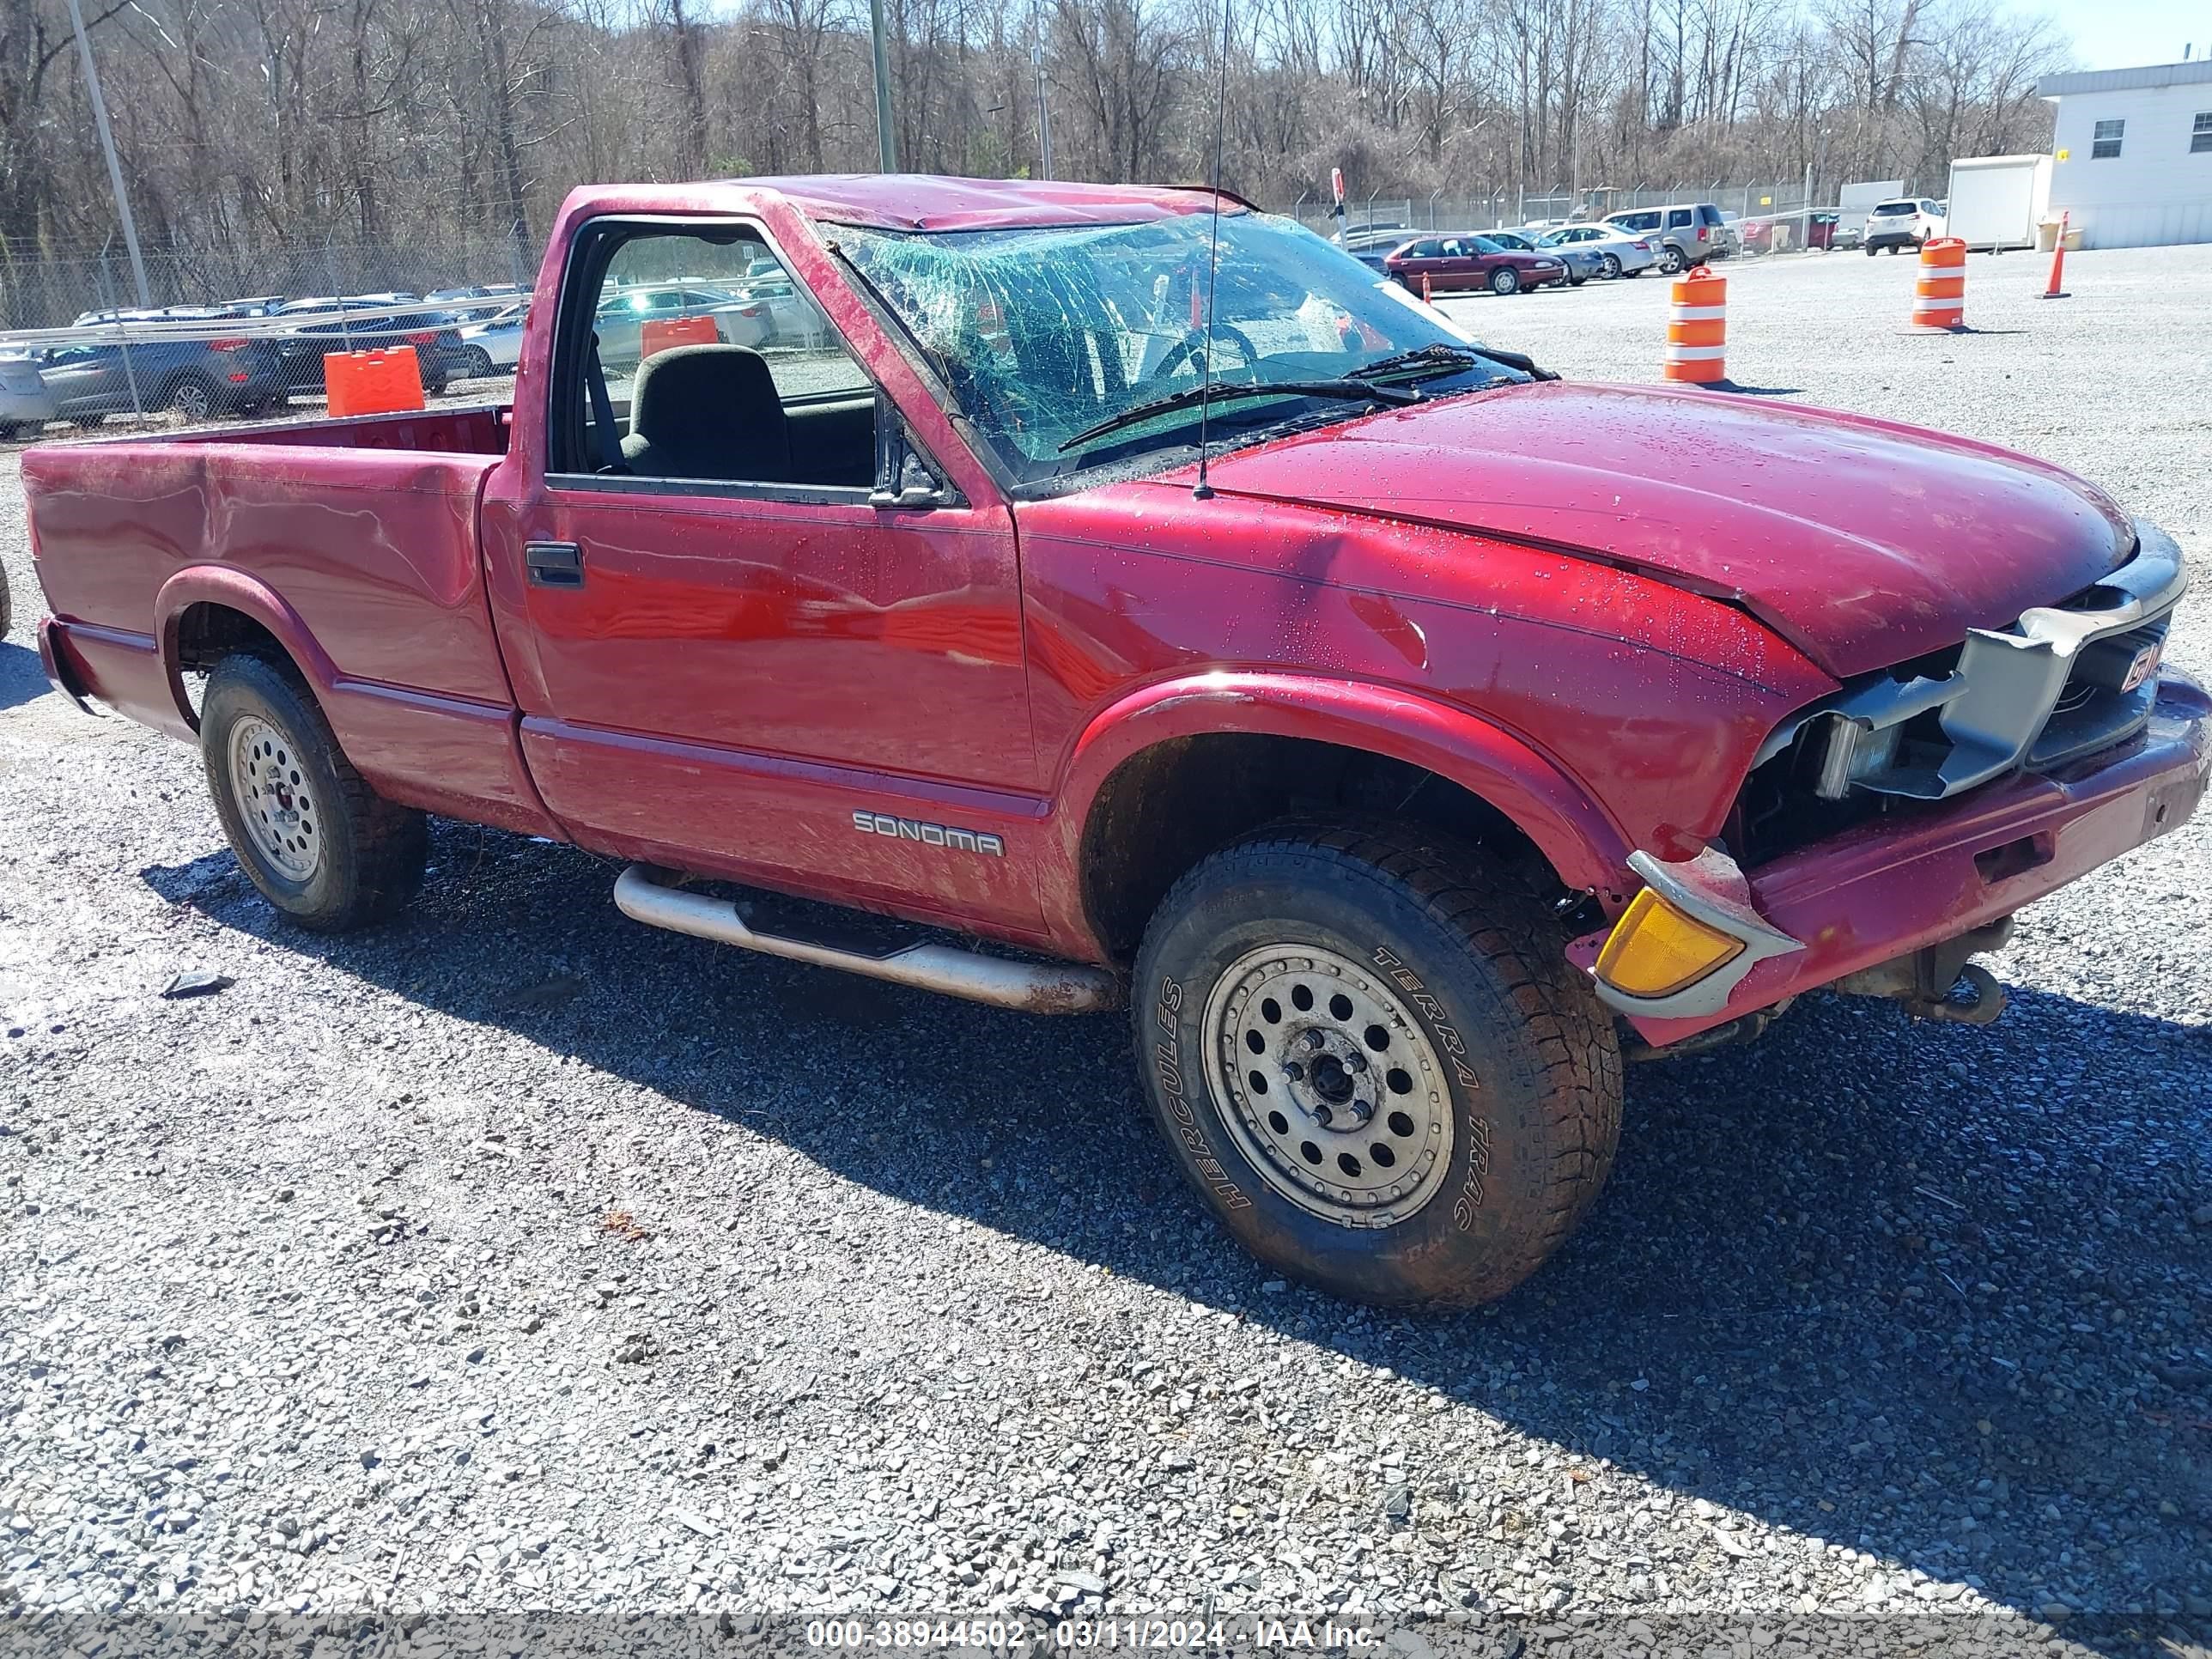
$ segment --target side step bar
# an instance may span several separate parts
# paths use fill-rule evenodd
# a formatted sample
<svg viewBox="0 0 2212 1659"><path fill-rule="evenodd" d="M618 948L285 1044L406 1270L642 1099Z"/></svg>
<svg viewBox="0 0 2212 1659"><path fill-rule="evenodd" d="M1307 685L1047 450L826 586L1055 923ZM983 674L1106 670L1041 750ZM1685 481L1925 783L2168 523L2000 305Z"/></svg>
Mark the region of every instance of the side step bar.
<svg viewBox="0 0 2212 1659"><path fill-rule="evenodd" d="M650 866L633 863L617 878L614 900L624 915L646 924L773 956L1019 1011L1046 1014L1086 1013L1111 1010L1121 1000L1119 980L1106 969L1074 963L1036 963L999 958L944 944L916 943L872 953L807 939L758 933L748 926L730 901L656 882Z"/></svg>

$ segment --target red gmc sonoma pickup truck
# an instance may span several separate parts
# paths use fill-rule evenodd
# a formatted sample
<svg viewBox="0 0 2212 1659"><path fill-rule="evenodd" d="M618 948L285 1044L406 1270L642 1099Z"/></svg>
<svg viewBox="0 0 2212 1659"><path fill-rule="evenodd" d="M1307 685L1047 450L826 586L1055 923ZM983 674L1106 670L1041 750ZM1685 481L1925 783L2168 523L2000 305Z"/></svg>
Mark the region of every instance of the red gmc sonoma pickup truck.
<svg viewBox="0 0 2212 1659"><path fill-rule="evenodd" d="M1464 1304L1501 1295L1553 1251L1601 1188L1618 1139L1624 1054L1741 1038L1814 988L1893 998L1935 1018L1992 1018L2003 996L1969 956L1997 942L2020 908L2187 819L2206 788L2212 702L2159 659L2185 579L2174 541L2061 470L1980 444L1874 420L1680 390L1572 385L1493 349L1297 226L1201 191L897 177L586 189L567 202L538 283L511 404L33 448L24 459L51 677L66 692L198 744L227 837L268 901L308 927L350 928L404 907L423 874L427 812L565 840L629 862L612 897L641 922L1038 1012L1132 1006L1143 1083L1176 1158L1224 1224L1263 1260L1350 1297ZM873 912L893 921L769 927L727 884Z"/></svg>

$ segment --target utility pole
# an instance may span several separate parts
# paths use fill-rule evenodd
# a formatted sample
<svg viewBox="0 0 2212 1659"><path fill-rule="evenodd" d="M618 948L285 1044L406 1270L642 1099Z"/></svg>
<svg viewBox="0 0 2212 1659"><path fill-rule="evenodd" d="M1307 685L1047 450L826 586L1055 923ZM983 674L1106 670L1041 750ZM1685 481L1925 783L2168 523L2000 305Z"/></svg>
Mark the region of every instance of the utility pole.
<svg viewBox="0 0 2212 1659"><path fill-rule="evenodd" d="M896 134L893 126L883 0L870 0L876 107L878 129L879 170L886 173L897 172Z"/></svg>
<svg viewBox="0 0 2212 1659"><path fill-rule="evenodd" d="M98 137L102 147L134 278L139 307L151 309L150 295L130 204L114 145L100 85L78 0L68 0L69 9L94 117Z"/></svg>
<svg viewBox="0 0 2212 1659"><path fill-rule="evenodd" d="M1037 111L1039 165L1038 177L1048 181L1053 178L1053 164L1044 53L1042 33L1042 23L1039 18L1039 39L1032 46Z"/></svg>

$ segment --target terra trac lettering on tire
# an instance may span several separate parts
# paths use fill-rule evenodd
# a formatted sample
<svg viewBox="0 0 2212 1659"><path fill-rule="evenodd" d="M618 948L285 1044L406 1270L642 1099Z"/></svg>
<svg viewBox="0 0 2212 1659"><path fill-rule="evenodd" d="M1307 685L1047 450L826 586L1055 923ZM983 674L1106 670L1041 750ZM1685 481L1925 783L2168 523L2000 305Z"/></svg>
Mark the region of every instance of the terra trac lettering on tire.
<svg viewBox="0 0 2212 1659"><path fill-rule="evenodd" d="M1416 975L1388 947L1376 946L1371 959L1390 976L1429 1024L1453 1066L1458 1080L1470 1091L1480 1091L1480 1080L1467 1063L1465 1041ZM1455 1199L1452 1212L1455 1225L1462 1233L1471 1229L1486 1197L1485 1180L1490 1171L1490 1125L1486 1118L1469 1109L1466 1118L1469 1143L1467 1174Z"/></svg>
<svg viewBox="0 0 2212 1659"><path fill-rule="evenodd" d="M1177 1016L1182 1005L1182 989L1174 979L1162 976L1155 1019L1159 1034L1154 1040L1152 1056L1156 1075L1178 1135L1192 1156L1198 1171L1218 1200L1230 1209L1249 1208L1250 1200L1233 1182L1197 1127L1196 1119L1188 1101L1180 1048Z"/></svg>

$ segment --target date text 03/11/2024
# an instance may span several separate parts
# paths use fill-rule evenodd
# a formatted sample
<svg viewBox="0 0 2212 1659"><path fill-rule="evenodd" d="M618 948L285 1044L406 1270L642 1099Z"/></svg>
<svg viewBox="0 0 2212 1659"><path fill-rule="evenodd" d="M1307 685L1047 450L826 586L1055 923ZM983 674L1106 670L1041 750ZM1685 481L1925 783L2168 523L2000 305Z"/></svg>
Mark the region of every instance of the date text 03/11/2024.
<svg viewBox="0 0 2212 1659"><path fill-rule="evenodd" d="M1033 1633L1041 1638L1048 1627L1053 1646L1064 1650L1111 1649L1166 1651L1364 1651L1380 1645L1382 1633L1368 1626L1290 1618L1060 1620L1048 1627L1038 1621ZM1032 1624L1020 1618L992 1617L981 1619L832 1620L810 1621L805 1632L807 1644L817 1649L1005 1650L1032 1640Z"/></svg>

